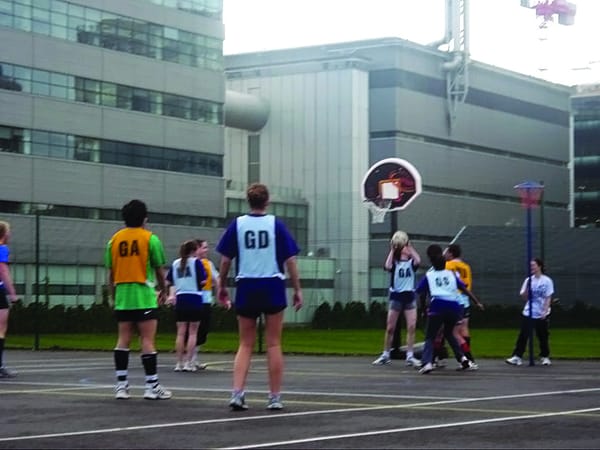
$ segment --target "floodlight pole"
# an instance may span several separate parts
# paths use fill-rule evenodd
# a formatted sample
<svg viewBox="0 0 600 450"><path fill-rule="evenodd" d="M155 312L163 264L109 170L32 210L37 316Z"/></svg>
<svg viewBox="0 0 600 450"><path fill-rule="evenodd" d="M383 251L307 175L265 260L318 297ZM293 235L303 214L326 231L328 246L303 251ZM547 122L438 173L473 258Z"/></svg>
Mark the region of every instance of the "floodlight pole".
<svg viewBox="0 0 600 450"><path fill-rule="evenodd" d="M527 282L528 304L529 334L529 365L534 366L533 324L533 307L532 303L533 297L531 287L532 282L531 261L533 257L532 252L532 208L538 203L540 198L543 193L543 184L531 181L527 181L513 187L518 190L521 197L522 205L527 209L527 271L528 275Z"/></svg>
<svg viewBox="0 0 600 450"><path fill-rule="evenodd" d="M39 275L40 269L40 215L41 211L39 208L35 210L35 281L36 279L35 288L35 297L34 320L34 350L38 351L40 346L39 325L39 303L40 279Z"/></svg>

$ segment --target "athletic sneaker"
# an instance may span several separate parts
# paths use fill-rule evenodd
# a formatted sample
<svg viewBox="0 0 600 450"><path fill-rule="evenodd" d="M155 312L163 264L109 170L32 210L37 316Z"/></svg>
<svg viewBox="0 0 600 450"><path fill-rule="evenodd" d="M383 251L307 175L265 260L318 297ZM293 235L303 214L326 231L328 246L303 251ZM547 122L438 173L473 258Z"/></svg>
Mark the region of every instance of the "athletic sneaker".
<svg viewBox="0 0 600 450"><path fill-rule="evenodd" d="M183 367L183 371L186 372L196 372L197 370L196 365L190 362L186 362Z"/></svg>
<svg viewBox="0 0 600 450"><path fill-rule="evenodd" d="M522 360L519 356L513 355L513 356L507 359L506 358L506 363L511 364L509 365L514 365L518 366L522 365Z"/></svg>
<svg viewBox="0 0 600 450"><path fill-rule="evenodd" d="M441 359L437 357L436 357L434 361L433 366L436 368L444 368L446 365L446 361L445 359Z"/></svg>
<svg viewBox="0 0 600 450"><path fill-rule="evenodd" d="M426 374L430 373L433 369L433 367L432 363L427 363L421 367L419 371L419 374Z"/></svg>
<svg viewBox="0 0 600 450"><path fill-rule="evenodd" d="M177 362L177 363L173 370L175 371L173 372L182 372L184 369L184 364Z"/></svg>
<svg viewBox="0 0 600 450"><path fill-rule="evenodd" d="M128 399L130 398L129 387L128 382L118 382L115 388L115 398L118 399Z"/></svg>
<svg viewBox="0 0 600 450"><path fill-rule="evenodd" d="M152 388L146 388L144 395L144 399L155 400L164 400L172 398L172 394L170 391L166 390L157 382Z"/></svg>
<svg viewBox="0 0 600 450"><path fill-rule="evenodd" d="M406 359L406 365L409 366L416 367L420 367L421 365L421 361L413 356Z"/></svg>
<svg viewBox="0 0 600 450"><path fill-rule="evenodd" d="M467 359L466 361L462 361L459 365L456 370L459 371L475 371L479 369L478 365L472 361Z"/></svg>
<svg viewBox="0 0 600 450"><path fill-rule="evenodd" d="M1 367L0 368L0 378L12 378L16 377L16 372L9 369L3 366Z"/></svg>
<svg viewBox="0 0 600 450"><path fill-rule="evenodd" d="M204 363L194 362L194 367L198 370L206 370L208 366L208 365Z"/></svg>
<svg viewBox="0 0 600 450"><path fill-rule="evenodd" d="M270 395L268 400L267 409L270 410L281 410L283 409L283 405L281 401L281 396L279 395Z"/></svg>
<svg viewBox="0 0 600 450"><path fill-rule="evenodd" d="M550 359L547 357L542 357L540 362L541 362L542 365L544 365L548 366L552 364Z"/></svg>
<svg viewBox="0 0 600 450"><path fill-rule="evenodd" d="M372 362L372 365L384 365L391 364L391 358L385 354L383 352L382 355Z"/></svg>
<svg viewBox="0 0 600 450"><path fill-rule="evenodd" d="M245 402L245 395L242 393L233 393L229 403L229 405L233 411L243 411L248 409L248 407Z"/></svg>

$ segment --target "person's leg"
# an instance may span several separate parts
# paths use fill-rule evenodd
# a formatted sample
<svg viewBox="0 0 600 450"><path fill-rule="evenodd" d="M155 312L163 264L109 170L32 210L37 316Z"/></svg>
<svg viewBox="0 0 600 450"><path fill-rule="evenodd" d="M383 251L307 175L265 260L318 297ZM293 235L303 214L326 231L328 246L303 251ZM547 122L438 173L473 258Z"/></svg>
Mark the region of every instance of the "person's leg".
<svg viewBox="0 0 600 450"><path fill-rule="evenodd" d="M442 325L442 318L438 315L432 315L428 317L427 322L425 336L425 344L423 352L422 362L424 366L433 362L433 344L437 334L439 330Z"/></svg>
<svg viewBox="0 0 600 450"><path fill-rule="evenodd" d="M196 321L197 322L189 322L188 327L188 338L186 348L186 353L185 358L189 365L193 364L192 363L192 359L196 353L196 349L198 329L200 322Z"/></svg>
<svg viewBox="0 0 600 450"><path fill-rule="evenodd" d="M175 343L176 357L176 361L177 359L175 370L178 371L183 369L184 362L185 356L185 338L188 331L188 322L178 321L176 324L176 339Z"/></svg>
<svg viewBox="0 0 600 450"><path fill-rule="evenodd" d="M449 345L452 349L455 355L456 360L460 362L463 360L464 354L457 340L454 335L454 328L459 317L457 314L451 311L446 311L443 316L444 328L444 336Z"/></svg>
<svg viewBox="0 0 600 450"><path fill-rule="evenodd" d="M157 354L155 346L155 339L157 327L157 319L139 321L137 325L140 336L141 348L142 353L141 358L145 373L146 390L144 394L144 398L153 400L162 399L169 399L172 395L170 391L163 389L159 382L157 371Z"/></svg>
<svg viewBox="0 0 600 450"><path fill-rule="evenodd" d="M392 339L390 346L390 357L393 359L399 359L404 358L401 349L400 351L401 345L401 323L402 319L400 314L399 314L396 321L393 334Z"/></svg>
<svg viewBox="0 0 600 450"><path fill-rule="evenodd" d="M16 375L4 367L4 363L3 356L5 344L5 339L7 331L8 326L9 310L8 308L2 308L0 311L0 377L10 377Z"/></svg>
<svg viewBox="0 0 600 450"><path fill-rule="evenodd" d="M233 392L243 393L254 347L256 339L256 332L257 322L256 318L243 317L238 315L239 345L234 361L233 374Z"/></svg>
<svg viewBox="0 0 600 450"><path fill-rule="evenodd" d="M130 352L129 347L133 333L133 323L128 321L118 321L118 339L113 353L117 383L115 390L115 395L117 399L129 399L128 384L128 370L129 354Z"/></svg>
<svg viewBox="0 0 600 450"><path fill-rule="evenodd" d="M204 363L198 362L198 354L202 345L207 342L207 337L210 327L212 311L212 305L208 304L204 304L202 308L199 327L198 328L196 348L193 354L191 361L194 367L198 370L203 370L208 366Z"/></svg>
<svg viewBox="0 0 600 450"><path fill-rule="evenodd" d="M536 332L539 343L540 349L540 356L543 358L548 358L550 353L549 344L549 322L548 318L544 319L536 319L535 324Z"/></svg>
<svg viewBox="0 0 600 450"><path fill-rule="evenodd" d="M4 366L3 365L3 359L4 343L8 326L9 310L8 308L4 308L0 310L0 367Z"/></svg>
<svg viewBox="0 0 600 450"><path fill-rule="evenodd" d="M521 326L519 334L516 341L514 349L512 353L513 356L518 356L520 359L523 356L529 336L530 319L528 317L522 316Z"/></svg>
<svg viewBox="0 0 600 450"><path fill-rule="evenodd" d="M384 337L384 343L383 348L384 352L388 352L388 356L391 350L395 348L393 343L394 337L395 332L399 317L399 311L394 309L390 306L387 317L386 325L386 329Z"/></svg>
<svg viewBox="0 0 600 450"><path fill-rule="evenodd" d="M416 330L417 314L417 309L404 309L404 315L406 323L406 335L407 359L409 356L413 356L413 351L414 347Z"/></svg>
<svg viewBox="0 0 600 450"><path fill-rule="evenodd" d="M281 392L283 373L283 357L281 345L281 337L283 324L284 310L277 313L265 315L265 334L267 350L270 396L279 396Z"/></svg>

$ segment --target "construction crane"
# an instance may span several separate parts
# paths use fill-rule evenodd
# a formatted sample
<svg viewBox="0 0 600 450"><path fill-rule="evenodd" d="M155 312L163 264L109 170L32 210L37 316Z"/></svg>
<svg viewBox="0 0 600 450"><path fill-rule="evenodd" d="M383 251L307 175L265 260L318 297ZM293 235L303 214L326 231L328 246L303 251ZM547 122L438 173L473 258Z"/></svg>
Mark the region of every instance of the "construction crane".
<svg viewBox="0 0 600 450"><path fill-rule="evenodd" d="M558 23L562 25L573 25L576 12L576 5L566 0L547 0L534 2L531 0L521 0L521 6L531 9L535 9L537 17L542 19L539 28L547 28L550 22L554 22L554 17L558 15Z"/></svg>

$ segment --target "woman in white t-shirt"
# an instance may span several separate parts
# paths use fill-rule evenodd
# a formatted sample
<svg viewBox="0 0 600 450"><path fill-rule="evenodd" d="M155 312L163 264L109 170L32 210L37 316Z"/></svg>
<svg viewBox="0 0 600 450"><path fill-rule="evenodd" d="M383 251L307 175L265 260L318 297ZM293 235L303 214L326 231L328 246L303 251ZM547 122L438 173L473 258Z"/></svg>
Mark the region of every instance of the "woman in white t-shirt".
<svg viewBox="0 0 600 450"><path fill-rule="evenodd" d="M542 260L538 258L534 258L530 263L531 281L528 276L524 281L520 290L520 294L526 302L522 312L522 320L521 329L519 334L511 357L506 360L507 363L513 365L522 365L522 358L530 332L530 326L534 327L539 342L541 362L542 365L551 365L549 357L550 352L549 345L549 316L551 308L551 299L554 292L553 280L544 274L544 268ZM531 287L531 305L529 291ZM530 316L530 308L531 307L531 319ZM529 321L532 320L533 324Z"/></svg>

